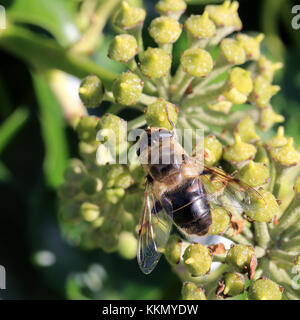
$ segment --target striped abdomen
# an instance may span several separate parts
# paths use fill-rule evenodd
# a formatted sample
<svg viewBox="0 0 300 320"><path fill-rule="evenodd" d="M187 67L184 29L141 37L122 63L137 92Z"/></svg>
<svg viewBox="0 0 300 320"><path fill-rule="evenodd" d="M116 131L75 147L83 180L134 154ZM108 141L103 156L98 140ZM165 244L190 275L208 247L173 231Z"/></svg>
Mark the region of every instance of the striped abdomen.
<svg viewBox="0 0 300 320"><path fill-rule="evenodd" d="M184 231L189 234L202 235L207 234L210 224L211 226L212 221L209 203L207 199L206 192L202 183L198 178L187 179L178 189L165 193L162 200L163 207L172 217L176 225L180 227Z"/></svg>

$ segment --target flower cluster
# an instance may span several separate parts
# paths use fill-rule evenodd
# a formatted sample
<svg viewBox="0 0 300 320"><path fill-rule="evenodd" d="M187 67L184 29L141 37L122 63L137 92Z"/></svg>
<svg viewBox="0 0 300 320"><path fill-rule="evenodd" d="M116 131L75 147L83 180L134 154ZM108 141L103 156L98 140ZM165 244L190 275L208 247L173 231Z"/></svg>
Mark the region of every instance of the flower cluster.
<svg viewBox="0 0 300 320"><path fill-rule="evenodd" d="M220 235L232 241L232 246L226 249L222 243L209 246L184 240L175 235L171 236L165 249L165 257L183 282L182 299L222 299L238 296L256 300L275 299L300 299L300 293L293 284L293 267L299 264L300 240L300 184L299 171L300 155L293 145L293 139L285 136L283 126L279 127L276 135L266 141L262 141L262 133L270 130L275 124L283 122L284 118L273 109L271 100L280 88L272 83L275 71L281 68L283 64L270 61L261 52L260 44L264 36L260 34L252 36L241 32L242 24L238 14L238 1L225 1L220 5L207 5L201 14L188 17L182 25L182 18L186 8L185 0L159 0L155 7L160 16L150 23L148 32L158 46L144 48L142 34L146 13L144 9L131 7L124 1L113 19L113 25L119 33L112 41L109 48L108 57L127 66L128 70L117 77L110 88L104 88L101 79L91 75L83 80L79 89L80 98L87 108L99 107L103 101L109 101L111 106L106 114L100 118L89 116L79 119L76 128L80 142L79 147L82 160L75 159L71 161L65 173L65 181L60 190L61 207L60 216L65 234L73 242L86 248L101 248L107 252L118 251L122 257L130 259L135 257L137 244L137 226L143 192L144 173L138 163L123 165L110 163L112 152L120 156L129 150L130 145L125 139L128 130L145 126L172 128L170 121L179 129L191 129L202 128L206 134L204 141L204 159L207 166L222 166L225 171L231 173L260 193L262 197L251 194L251 203L244 212L217 207L212 210L212 224L209 230L209 235ZM173 46L183 33L188 35L188 48L181 53L179 66L175 72L171 71ZM141 116L127 122L116 115L127 107L141 112ZM108 147L109 130L113 130L118 136L118 148ZM211 268L217 261L220 266Z"/></svg>

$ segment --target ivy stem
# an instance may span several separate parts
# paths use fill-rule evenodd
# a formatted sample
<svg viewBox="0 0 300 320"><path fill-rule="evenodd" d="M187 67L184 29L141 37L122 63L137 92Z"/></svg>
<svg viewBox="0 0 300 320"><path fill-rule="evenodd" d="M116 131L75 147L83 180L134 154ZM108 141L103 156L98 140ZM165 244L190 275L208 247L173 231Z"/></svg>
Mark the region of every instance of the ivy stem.
<svg viewBox="0 0 300 320"><path fill-rule="evenodd" d="M271 240L267 224L264 222L254 222L254 226L255 234L256 239L259 246L265 249L267 248L270 241Z"/></svg>
<svg viewBox="0 0 300 320"><path fill-rule="evenodd" d="M296 252L300 252L300 237L295 237L297 238L292 239L285 243L283 243L281 247L283 250Z"/></svg>

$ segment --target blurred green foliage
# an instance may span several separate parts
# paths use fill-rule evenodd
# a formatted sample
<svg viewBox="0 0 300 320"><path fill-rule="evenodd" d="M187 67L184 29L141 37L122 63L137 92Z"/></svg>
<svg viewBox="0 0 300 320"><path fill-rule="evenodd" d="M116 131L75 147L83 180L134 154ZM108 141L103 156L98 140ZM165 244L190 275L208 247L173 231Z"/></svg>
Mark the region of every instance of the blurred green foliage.
<svg viewBox="0 0 300 320"><path fill-rule="evenodd" d="M106 21L114 11L110 0L89 0L90 4L103 9L98 17L99 25L96 31L100 38L94 51L85 53L77 52L74 43L89 32L89 20L84 20L83 10L90 10L87 4L85 8L81 0L0 0L0 4L6 8L8 25L6 30L0 32L0 197L1 201L0 218L0 264L6 267L8 290L0 292L0 298L7 299L55 298L60 299L177 299L176 293L180 292L180 281L169 270L168 264L163 261L151 276L151 281L139 271L136 261L125 261L116 254L108 255L98 250L86 252L72 246L62 238L57 221L57 209L56 188L62 181L62 173L69 158L78 156L77 141L70 118L65 119L64 101L61 95L53 94L53 84L46 75L49 70L58 69L81 78L92 72L109 83L123 70L122 66L108 59L106 53L114 31ZM264 54L271 60L284 62L285 68L279 72L275 82L281 86L281 91L274 99L273 107L286 117L286 134L295 138L296 145L300 146L300 30L293 30L291 26L291 8L299 1L285 0L240 0L240 15L244 24L244 29L263 32L267 35L263 45ZM190 0L186 15L201 13L204 4L221 2L217 0ZM146 24L155 16L154 7L155 1L143 1L148 13ZM174 56L178 59L186 40L184 32L175 48ZM144 37L147 45L154 45L146 30ZM105 113L106 104L96 115ZM142 5L141 1L133 0L136 5Z"/></svg>

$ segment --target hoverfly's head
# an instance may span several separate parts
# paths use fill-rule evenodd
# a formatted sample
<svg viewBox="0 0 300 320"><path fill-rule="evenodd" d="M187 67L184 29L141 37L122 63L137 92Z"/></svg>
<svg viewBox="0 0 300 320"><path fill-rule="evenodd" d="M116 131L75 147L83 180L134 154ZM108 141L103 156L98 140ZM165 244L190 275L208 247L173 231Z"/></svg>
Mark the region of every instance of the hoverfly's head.
<svg viewBox="0 0 300 320"><path fill-rule="evenodd" d="M167 140L170 144L174 137L174 133L173 132L163 128L148 128L141 136L137 144L137 153L138 157L143 156L141 155L145 153L145 150L148 155L150 148L157 147L163 143L167 143Z"/></svg>
<svg viewBox="0 0 300 320"><path fill-rule="evenodd" d="M163 128L149 128L141 137L137 149L137 154L142 165L146 165L148 169L147 171L153 179L158 181L162 180L168 176L173 174L178 171L180 167L182 159L180 155L175 152L174 145L174 132L168 130Z"/></svg>

